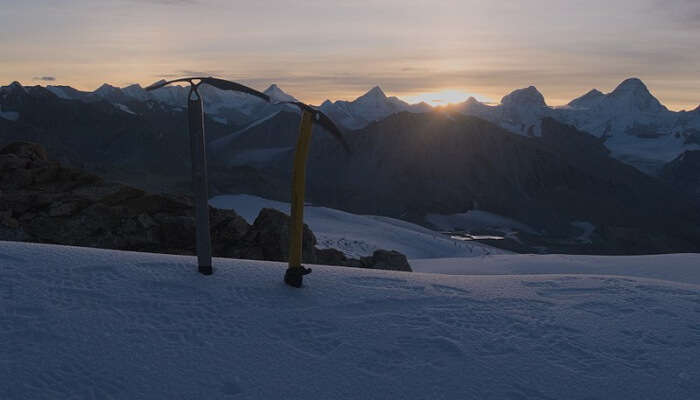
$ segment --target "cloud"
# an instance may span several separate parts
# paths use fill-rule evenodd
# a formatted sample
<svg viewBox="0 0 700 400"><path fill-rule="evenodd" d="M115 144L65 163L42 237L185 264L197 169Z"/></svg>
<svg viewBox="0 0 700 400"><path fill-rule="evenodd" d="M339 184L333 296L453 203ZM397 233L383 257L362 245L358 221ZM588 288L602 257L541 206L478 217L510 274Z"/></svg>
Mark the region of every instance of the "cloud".
<svg viewBox="0 0 700 400"><path fill-rule="evenodd" d="M700 29L700 3L695 0L676 0L672 1L664 0L655 0L652 4L651 8L652 12L660 13L663 16L667 18L680 29L695 30Z"/></svg>
<svg viewBox="0 0 700 400"><path fill-rule="evenodd" d="M156 75L157 77L169 79L185 77L195 77L197 76L202 77L206 77L210 76L215 77L219 77L225 74L225 72L220 70L189 70L185 69L185 70L174 71Z"/></svg>
<svg viewBox="0 0 700 400"><path fill-rule="evenodd" d="M134 3L138 3L142 4L147 3L156 5L173 6L183 6L197 4L201 1L199 0L125 0L123 1Z"/></svg>
<svg viewBox="0 0 700 400"><path fill-rule="evenodd" d="M35 81L51 82L56 81L56 78L53 76L40 76L36 77L31 78Z"/></svg>

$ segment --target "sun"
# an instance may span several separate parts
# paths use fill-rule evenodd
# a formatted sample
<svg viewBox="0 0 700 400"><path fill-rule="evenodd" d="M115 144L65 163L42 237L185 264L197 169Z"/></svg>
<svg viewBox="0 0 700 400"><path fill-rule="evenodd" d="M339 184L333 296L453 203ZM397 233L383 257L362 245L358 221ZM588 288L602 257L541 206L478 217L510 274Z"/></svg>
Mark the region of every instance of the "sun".
<svg viewBox="0 0 700 400"><path fill-rule="evenodd" d="M470 97L474 97L478 100L484 102L488 102L489 100L483 96L458 90L453 90L449 89L435 92L429 92L406 96L400 96L403 100L411 104L424 102L432 106L439 106L464 102Z"/></svg>

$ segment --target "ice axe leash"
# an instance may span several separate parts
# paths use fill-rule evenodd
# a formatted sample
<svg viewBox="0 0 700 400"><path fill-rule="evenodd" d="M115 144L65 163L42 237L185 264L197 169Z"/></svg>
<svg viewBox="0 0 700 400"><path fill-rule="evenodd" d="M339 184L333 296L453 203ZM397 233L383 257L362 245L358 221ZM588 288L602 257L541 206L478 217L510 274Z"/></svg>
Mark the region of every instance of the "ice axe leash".
<svg viewBox="0 0 700 400"><path fill-rule="evenodd" d="M301 111L301 117L292 173L291 200L291 211L289 231L289 255L288 268L285 273L284 282L293 287L300 288L303 283L303 276L311 273L311 269L302 266L303 228L303 220L306 174L306 168L312 133L313 124L317 123L340 141L346 151L349 152L349 148L337 126L322 112L300 102L282 102L297 106Z"/></svg>
<svg viewBox="0 0 700 400"><path fill-rule="evenodd" d="M196 231L196 250L198 261L198 270L200 274L209 275L213 273L208 197L208 185L206 151L206 144L204 128L204 115L202 98L198 90L199 86L205 83L222 90L241 92L256 96L268 102L268 96L249 87L233 82L211 77L191 77L156 83L146 88L147 91L155 90L176 82L187 82L191 85L188 97L188 117L192 170L192 188L194 196Z"/></svg>

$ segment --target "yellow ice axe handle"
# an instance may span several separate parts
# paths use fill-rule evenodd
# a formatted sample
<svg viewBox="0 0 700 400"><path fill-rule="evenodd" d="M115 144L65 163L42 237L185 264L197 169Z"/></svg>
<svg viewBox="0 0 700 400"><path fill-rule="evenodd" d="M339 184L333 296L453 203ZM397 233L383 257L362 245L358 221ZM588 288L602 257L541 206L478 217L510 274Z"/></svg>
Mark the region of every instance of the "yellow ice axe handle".
<svg viewBox="0 0 700 400"><path fill-rule="evenodd" d="M289 268L300 268L302 259L303 218L305 191L306 167L312 132L313 118L313 114L307 110L303 110L294 160L292 175L291 200L290 238L289 247Z"/></svg>

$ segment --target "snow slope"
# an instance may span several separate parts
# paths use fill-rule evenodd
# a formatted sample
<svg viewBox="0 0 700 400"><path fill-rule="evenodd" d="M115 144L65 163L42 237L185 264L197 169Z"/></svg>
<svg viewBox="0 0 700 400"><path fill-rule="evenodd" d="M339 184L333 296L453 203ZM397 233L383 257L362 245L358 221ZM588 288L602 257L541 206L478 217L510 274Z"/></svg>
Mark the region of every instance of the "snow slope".
<svg viewBox="0 0 700 400"><path fill-rule="evenodd" d="M376 86L363 95L352 101L339 100L332 102L329 100L324 101L319 107L320 110L329 116L332 120L348 129L360 129L372 122L383 119L393 114L404 111L418 113L429 112L432 108L425 103L415 104L409 104L394 96L387 97L380 87Z"/></svg>
<svg viewBox="0 0 700 400"><path fill-rule="evenodd" d="M304 219L316 236L321 248L336 248L351 257L367 256L377 249L396 250L411 258L466 257L482 256L489 254L501 254L505 251L476 243L453 240L439 233L405 221L379 216L362 216L324 207L307 206L304 212ZM263 208L273 208L289 214L290 210L289 204L249 195L222 195L210 199L210 205L223 209L233 209L251 224Z"/></svg>
<svg viewBox="0 0 700 400"><path fill-rule="evenodd" d="M623 275L672 281L700 285L700 254L675 254L632 256L603 256L511 254L474 258L455 258L411 260L411 265L414 271L419 272L464 275L508 275L531 274L592 274Z"/></svg>
<svg viewBox="0 0 700 400"><path fill-rule="evenodd" d="M447 215L435 214L430 214L426 215L426 221L441 231L454 231L458 230L475 231L490 229L508 233L514 231L521 231L533 234L538 233L535 229L513 219L485 211L481 210L470 210L464 213Z"/></svg>
<svg viewBox="0 0 700 400"><path fill-rule="evenodd" d="M694 399L700 391L700 287L647 279L594 276L454 276L315 266L303 289L292 289L280 283L285 266L279 263L215 259L215 274L209 278L196 273L194 257L137 253L0 241L0 398L7 399L154 399L573 399Z"/></svg>

